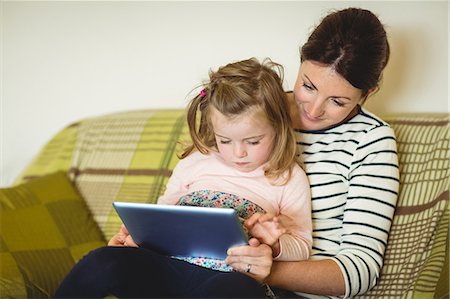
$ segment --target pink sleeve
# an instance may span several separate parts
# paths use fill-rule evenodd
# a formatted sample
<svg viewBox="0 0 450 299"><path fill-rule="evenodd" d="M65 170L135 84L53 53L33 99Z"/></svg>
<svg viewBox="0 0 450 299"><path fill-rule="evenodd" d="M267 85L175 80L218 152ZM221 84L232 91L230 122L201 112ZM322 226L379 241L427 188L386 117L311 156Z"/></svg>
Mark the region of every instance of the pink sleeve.
<svg viewBox="0 0 450 299"><path fill-rule="evenodd" d="M309 258L312 246L312 227L311 204L311 198L309 182L304 171L299 168L294 170L293 174L291 179L285 187L285 191L280 205L280 215L289 217L291 221L288 228L288 232L280 237L280 254L274 259L280 261L289 261L304 260Z"/></svg>
<svg viewBox="0 0 450 299"><path fill-rule="evenodd" d="M158 200L157 204L177 204L180 197L184 195L188 192L189 184L187 178L192 178L192 172L193 162L195 162L195 153L183 159L178 162L173 171L168 181L164 194ZM187 174L190 173L190 175Z"/></svg>

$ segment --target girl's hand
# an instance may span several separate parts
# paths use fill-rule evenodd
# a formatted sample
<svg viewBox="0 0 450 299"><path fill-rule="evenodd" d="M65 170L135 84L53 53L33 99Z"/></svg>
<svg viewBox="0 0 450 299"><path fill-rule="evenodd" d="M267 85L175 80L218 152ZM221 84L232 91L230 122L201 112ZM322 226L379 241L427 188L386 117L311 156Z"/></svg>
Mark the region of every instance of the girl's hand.
<svg viewBox="0 0 450 299"><path fill-rule="evenodd" d="M278 255L280 250L279 241L280 236L286 233L287 231L284 226L280 222L278 217L273 215L267 214L256 213L244 222L244 225L252 236L258 239L262 243L266 244L272 247L273 252L274 256Z"/></svg>
<svg viewBox="0 0 450 299"><path fill-rule="evenodd" d="M134 241L126 228L124 224L122 224L120 229L118 233L112 237L110 241L108 242L108 246L121 246L138 247L138 246Z"/></svg>
<svg viewBox="0 0 450 299"><path fill-rule="evenodd" d="M249 241L249 245L233 247L228 250L228 256L225 261L235 269L245 274L262 283L264 282L271 272L272 262L272 250L268 245L262 244L255 238L251 238Z"/></svg>

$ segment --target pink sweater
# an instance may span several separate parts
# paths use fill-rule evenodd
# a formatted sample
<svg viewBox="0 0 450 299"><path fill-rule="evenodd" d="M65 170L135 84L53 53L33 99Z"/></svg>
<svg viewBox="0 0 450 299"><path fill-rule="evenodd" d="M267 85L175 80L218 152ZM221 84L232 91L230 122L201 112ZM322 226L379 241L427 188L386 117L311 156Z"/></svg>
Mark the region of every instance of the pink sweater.
<svg viewBox="0 0 450 299"><path fill-rule="evenodd" d="M280 243L281 251L276 260L288 261L308 259L311 250L312 240L311 199L309 183L306 175L300 167L295 167L291 178L287 184L280 186L271 184L264 174L263 167L247 173L241 172L225 164L215 152L205 155L195 151L177 164L170 178L163 196L158 199L158 204L177 204L180 197L195 191L208 190L230 193L249 200L271 214L289 216L293 221L293 225L288 228L288 232L280 237Z"/></svg>

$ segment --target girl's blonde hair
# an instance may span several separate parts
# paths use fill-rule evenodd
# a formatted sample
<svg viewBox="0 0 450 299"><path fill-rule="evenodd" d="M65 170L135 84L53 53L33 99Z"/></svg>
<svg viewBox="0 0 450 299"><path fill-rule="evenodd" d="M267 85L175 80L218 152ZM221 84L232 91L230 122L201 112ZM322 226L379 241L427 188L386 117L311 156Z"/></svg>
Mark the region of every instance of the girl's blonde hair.
<svg viewBox="0 0 450 299"><path fill-rule="evenodd" d="M290 178L295 164L300 164L295 134L291 122L287 97L282 85L283 79L283 67L267 58L261 63L255 58L232 63L219 68L216 72L209 71L209 81L203 84L203 90L191 100L187 108L187 120L191 138L193 143L185 148L180 158L186 158L192 151L197 150L204 154L209 153L210 149L218 149L210 117L210 107L213 107L225 116L231 118L241 115L252 110L260 110L274 130L275 134L272 152L265 171L265 175L272 180L282 179L281 184L285 184ZM281 177L287 171L288 177Z"/></svg>

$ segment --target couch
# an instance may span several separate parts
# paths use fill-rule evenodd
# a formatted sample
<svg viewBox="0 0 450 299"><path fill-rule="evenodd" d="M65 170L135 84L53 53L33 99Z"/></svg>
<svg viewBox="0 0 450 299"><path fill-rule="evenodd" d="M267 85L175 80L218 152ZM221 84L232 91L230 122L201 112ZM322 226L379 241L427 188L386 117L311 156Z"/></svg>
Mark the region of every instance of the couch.
<svg viewBox="0 0 450 299"><path fill-rule="evenodd" d="M121 222L112 207L112 201L153 202L163 193L166 182L178 160L177 155L180 144L189 140L183 110L140 110L115 113L83 119L64 128L49 141L20 175L11 187L0 189L1 222L0 241L0 293L2 298L51 298L56 287L77 260L94 248L105 245L107 240L118 231ZM377 286L363 297L376 298L448 298L448 252L450 161L449 145L450 141L449 115L444 113L391 114L384 117L394 128L398 143L401 179L400 194L387 246L384 265Z"/></svg>

